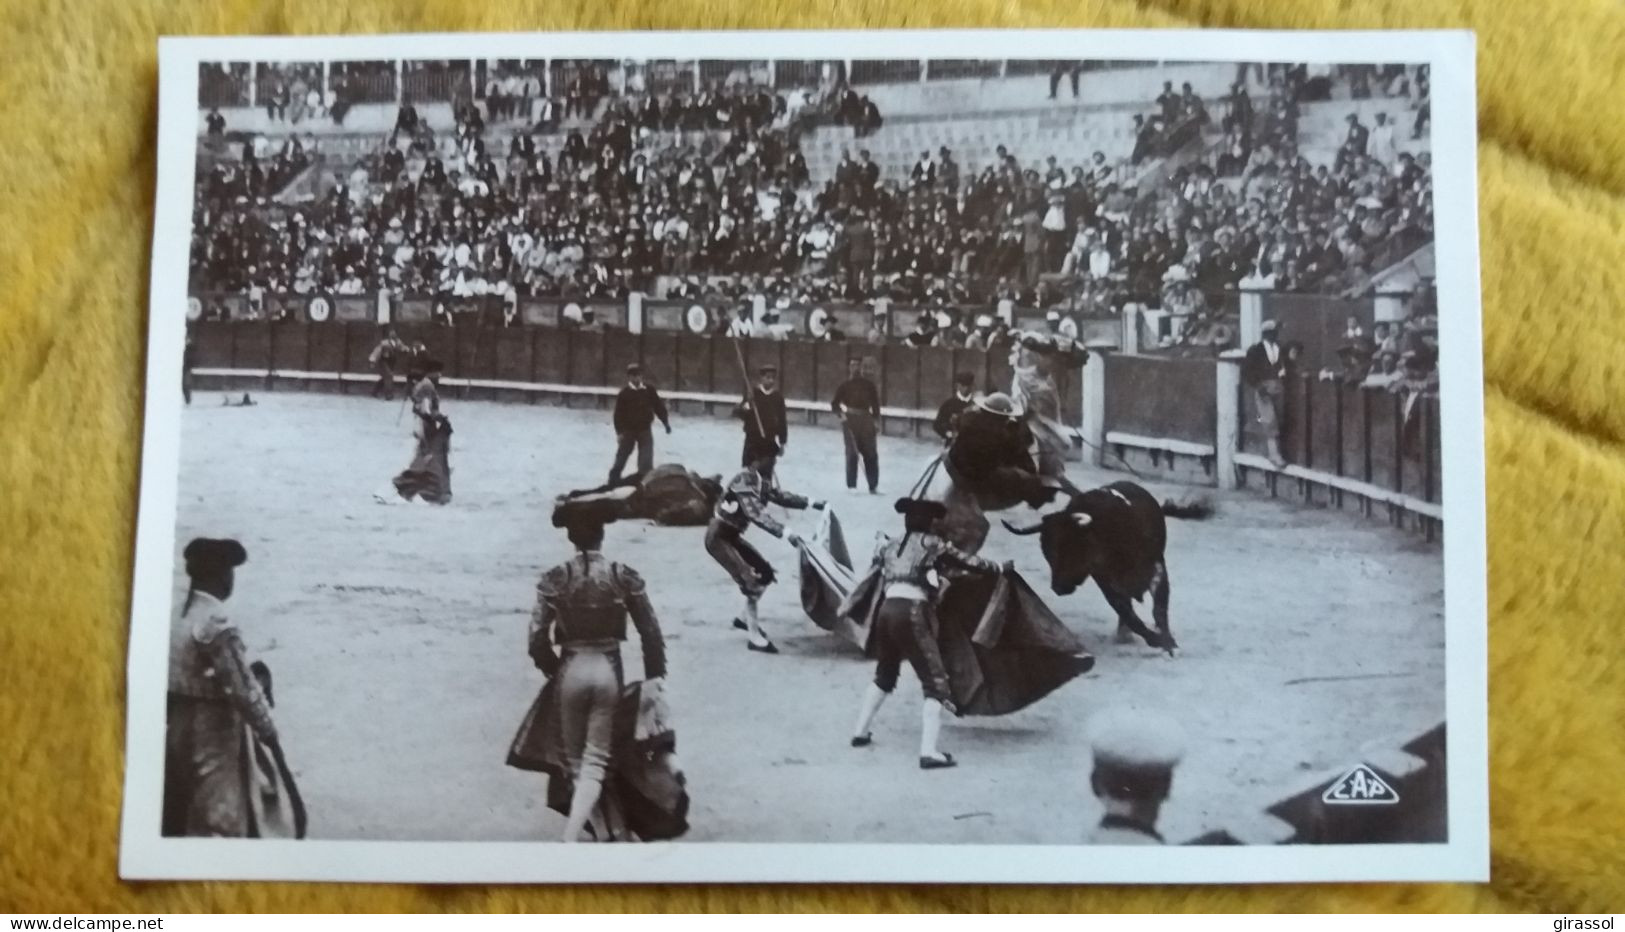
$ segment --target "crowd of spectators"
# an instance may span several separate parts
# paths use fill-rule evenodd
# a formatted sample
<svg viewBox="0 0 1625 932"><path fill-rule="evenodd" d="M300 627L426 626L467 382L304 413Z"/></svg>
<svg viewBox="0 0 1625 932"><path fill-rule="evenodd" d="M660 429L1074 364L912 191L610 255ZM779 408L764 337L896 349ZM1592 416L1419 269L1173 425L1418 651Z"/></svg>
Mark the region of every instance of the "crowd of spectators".
<svg viewBox="0 0 1625 932"><path fill-rule="evenodd" d="M782 93L754 84L715 82L694 93L615 95L587 68L564 90L564 107L534 106L528 76L496 73L481 105L461 104L455 133L440 139L408 105L379 149L314 202L284 207L268 199L312 157L307 145L291 138L271 155L246 147L239 165L224 161L200 179L192 248L194 283L204 290L370 293L378 290L462 297L485 294L619 299L631 291L815 301L889 299L923 306L990 305L1000 299L1106 317L1130 300L1200 321L1224 292L1242 287L1339 292L1391 261L1395 241L1421 243L1433 234L1428 157L1398 152L1389 121L1366 129L1354 113L1334 163L1313 165L1296 150L1296 106L1319 89L1317 73L1270 66L1270 102L1255 112L1242 81L1223 102L1222 131L1245 134L1244 155L1221 143L1141 191L1136 156L1114 162L1101 151L1070 165L1001 147L979 171L964 170L948 148L923 152L906 174L889 176L856 144L824 183L814 183L798 141L808 126L824 120L879 125L873 103L843 85ZM1178 134L1208 123L1207 102L1170 83L1140 127L1158 153ZM1365 80L1386 91L1400 80L1374 68Z"/></svg>

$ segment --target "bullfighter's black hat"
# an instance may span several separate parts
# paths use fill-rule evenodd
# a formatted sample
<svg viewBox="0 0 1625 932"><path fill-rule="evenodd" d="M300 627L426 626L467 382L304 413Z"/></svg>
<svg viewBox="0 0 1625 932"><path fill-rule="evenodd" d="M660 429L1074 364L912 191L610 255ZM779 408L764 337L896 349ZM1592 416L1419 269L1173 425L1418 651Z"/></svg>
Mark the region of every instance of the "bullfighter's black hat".
<svg viewBox="0 0 1625 932"><path fill-rule="evenodd" d="M571 529L604 526L616 520L617 501L611 499L599 498L585 498L583 499L561 499L556 502L552 513L551 522L555 528Z"/></svg>
<svg viewBox="0 0 1625 932"><path fill-rule="evenodd" d="M920 516L933 520L943 518L947 513L946 506L941 502L906 497L895 500L894 509L899 514Z"/></svg>
<svg viewBox="0 0 1625 932"><path fill-rule="evenodd" d="M247 561L247 551L237 540L231 539L196 538L188 543L183 552L187 574L193 577L213 574L241 565Z"/></svg>

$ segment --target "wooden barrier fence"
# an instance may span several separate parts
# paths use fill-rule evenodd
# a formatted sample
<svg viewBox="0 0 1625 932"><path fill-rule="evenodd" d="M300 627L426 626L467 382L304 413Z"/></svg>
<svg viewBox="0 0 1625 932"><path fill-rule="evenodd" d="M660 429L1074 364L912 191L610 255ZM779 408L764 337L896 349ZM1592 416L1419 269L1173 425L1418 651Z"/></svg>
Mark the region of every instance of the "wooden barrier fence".
<svg viewBox="0 0 1625 932"><path fill-rule="evenodd" d="M394 326L404 341L423 341L430 356L444 363L443 387L459 398L568 396L609 398L624 384L627 365L636 361L669 400L708 407L737 402L745 389L733 340L719 336L664 332L601 331L536 327L448 327L403 323ZM867 360L881 395L884 430L893 434L925 435L940 403L951 395L955 372L972 372L981 390L1008 390L1012 373L1005 354L974 350L853 342L746 340L737 343L751 377L761 364L777 365L787 406L812 421L829 412L834 390L846 378L848 359ZM368 391L377 378L367 360L381 334L376 324L263 321L200 321L192 324L194 373L207 385L285 387L354 393ZM1065 379L1063 416L1076 425L1082 399L1075 376Z"/></svg>
<svg viewBox="0 0 1625 932"><path fill-rule="evenodd" d="M1390 523L1415 526L1431 538L1442 529L1438 398L1301 378L1290 382L1283 410L1282 447L1291 464L1278 468L1264 457L1251 393L1241 385L1239 358L1185 359L1106 354L1058 378L1064 423L1074 428L1075 454L1096 465L1162 471L1164 477L1235 487L1256 485L1274 496L1295 490L1303 500L1338 508L1355 506L1368 516L1385 507ZM830 401L851 359L865 360L881 394L884 433L926 437L937 406L951 394L954 373L971 372L981 391L1008 390L1013 374L1005 354L974 350L856 342L738 340L684 332L608 330L488 325L451 327L401 322L395 329L406 341L421 341L444 366L443 384L455 397L608 402L623 384L627 365L637 361L675 407L709 411L734 404L746 390L739 355L750 372L767 362L777 366L788 408L808 424L828 421ZM193 323L194 371L203 385L282 387L355 393L377 379L367 360L381 333L376 323L206 320Z"/></svg>

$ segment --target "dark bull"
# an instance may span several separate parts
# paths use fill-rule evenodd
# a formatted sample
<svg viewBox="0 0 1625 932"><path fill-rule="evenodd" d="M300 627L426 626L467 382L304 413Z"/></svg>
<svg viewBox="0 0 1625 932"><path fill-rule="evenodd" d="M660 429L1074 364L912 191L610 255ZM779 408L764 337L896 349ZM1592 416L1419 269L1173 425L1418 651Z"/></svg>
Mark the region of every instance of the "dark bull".
<svg viewBox="0 0 1625 932"><path fill-rule="evenodd" d="M1010 531L1019 535L1039 534L1042 551L1051 571L1051 589L1058 595L1070 595L1092 577L1117 615L1119 642L1138 634L1148 645L1173 653L1178 645L1169 627L1168 608L1170 585L1165 561L1166 517L1206 517L1208 507L1164 504L1135 482L1122 481L1073 495L1065 509L1048 514L1038 522L1025 527L1003 522ZM1146 626L1135 613L1133 602L1151 593L1155 632Z"/></svg>

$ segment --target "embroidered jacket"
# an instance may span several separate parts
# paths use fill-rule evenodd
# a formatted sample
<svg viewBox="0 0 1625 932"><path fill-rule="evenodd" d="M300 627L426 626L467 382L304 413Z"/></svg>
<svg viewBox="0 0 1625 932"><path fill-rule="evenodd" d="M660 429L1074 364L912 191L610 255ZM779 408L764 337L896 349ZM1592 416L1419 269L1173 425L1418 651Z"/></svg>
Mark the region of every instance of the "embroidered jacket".
<svg viewBox="0 0 1625 932"><path fill-rule="evenodd" d="M252 674L240 634L225 612L225 605L211 594L194 590L187 598L187 603L171 627L168 692L172 695L233 704L262 740L275 739L276 731L269 712L270 705L258 681Z"/></svg>
<svg viewBox="0 0 1625 932"><path fill-rule="evenodd" d="M808 499L770 485L756 470L747 468L739 473L727 484L715 508L713 519L737 531L744 531L752 522L776 537L783 537L784 527L765 510L765 505L770 502L797 509L808 508Z"/></svg>
<svg viewBox="0 0 1625 932"><path fill-rule="evenodd" d="M966 553L935 534L911 532L886 542L876 554L875 561L881 568L881 579L883 586L897 582L910 583L928 591L934 586L928 574L945 565L958 566L972 571L991 574L1000 572L1000 566L994 562Z"/></svg>
<svg viewBox="0 0 1625 932"><path fill-rule="evenodd" d="M629 616L640 638L646 678L652 679L664 676L666 668L663 637L641 576L631 568L609 560L598 552L579 553L570 560L545 572L537 586L537 599L529 628L529 652L536 666L551 678L557 670L560 661L553 644L566 648L575 644L625 641L626 623Z"/></svg>

